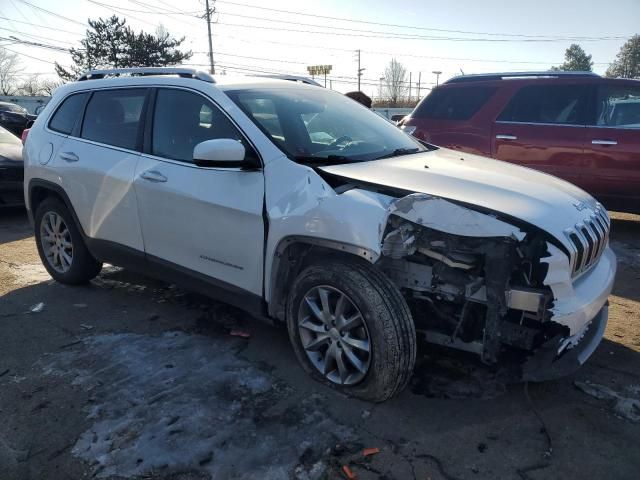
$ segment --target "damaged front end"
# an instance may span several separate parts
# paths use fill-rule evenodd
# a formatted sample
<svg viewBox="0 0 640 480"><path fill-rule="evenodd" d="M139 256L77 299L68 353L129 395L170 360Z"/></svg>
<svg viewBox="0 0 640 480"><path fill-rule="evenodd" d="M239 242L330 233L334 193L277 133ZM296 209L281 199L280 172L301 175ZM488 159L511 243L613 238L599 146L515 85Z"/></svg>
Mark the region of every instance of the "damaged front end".
<svg viewBox="0 0 640 480"><path fill-rule="evenodd" d="M424 194L412 194L394 201L390 206L387 225L382 240L382 254L377 264L402 291L412 311L417 330L427 342L475 353L487 364L496 364L505 360L518 367L521 377L527 380L542 380L567 374L586 360L600 341L606 320L606 301L615 273L615 263L608 256L605 267L594 261L602 281L585 279L591 286L579 293L572 276L568 256L552 243L545 232L526 226L521 229L491 214L479 212L444 199ZM558 363L563 356L576 358ZM590 345L580 349L585 342Z"/></svg>

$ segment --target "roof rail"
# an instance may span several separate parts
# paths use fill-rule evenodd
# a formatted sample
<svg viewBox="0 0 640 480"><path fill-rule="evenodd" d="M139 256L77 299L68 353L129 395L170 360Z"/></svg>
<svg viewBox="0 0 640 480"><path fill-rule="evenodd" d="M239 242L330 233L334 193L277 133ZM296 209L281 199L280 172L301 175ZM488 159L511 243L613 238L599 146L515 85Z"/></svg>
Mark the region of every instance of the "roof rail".
<svg viewBox="0 0 640 480"><path fill-rule="evenodd" d="M314 80L310 78L302 76L290 75L279 75L276 74L272 75L252 75L256 77L266 78L270 78L284 80L298 82L316 86L322 87L322 85Z"/></svg>
<svg viewBox="0 0 640 480"><path fill-rule="evenodd" d="M75 81L83 81L88 80L101 79L107 76L119 76L123 75L138 76L176 75L183 78L189 78L196 79L211 83L216 83L210 74L189 68L161 67L139 67L137 68L122 68L108 69L92 70L83 74Z"/></svg>
<svg viewBox="0 0 640 480"><path fill-rule="evenodd" d="M492 80L512 79L523 78L550 78L573 77L600 77L596 73L584 71L529 71L526 72L485 73L481 74L462 75L451 78L445 82L445 84Z"/></svg>

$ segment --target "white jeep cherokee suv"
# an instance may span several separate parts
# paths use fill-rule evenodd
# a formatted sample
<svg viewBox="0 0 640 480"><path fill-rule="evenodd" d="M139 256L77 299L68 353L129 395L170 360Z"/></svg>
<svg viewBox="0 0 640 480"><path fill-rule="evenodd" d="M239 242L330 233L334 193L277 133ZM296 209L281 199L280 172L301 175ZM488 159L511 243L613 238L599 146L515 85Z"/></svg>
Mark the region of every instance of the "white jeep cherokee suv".
<svg viewBox="0 0 640 480"><path fill-rule="evenodd" d="M505 364L525 380L539 381L569 373L583 363L600 343L607 320L607 299L615 277L616 259L608 244L610 221L605 209L581 189L548 175L510 164L422 144L346 96L316 86L276 79L212 77L189 69L136 69L92 72L58 89L31 129L24 149L25 173L24 192L42 261L54 280L71 285L89 281L108 262L162 278L226 301L261 317L285 323L298 360L312 376L351 395L379 402L400 391L411 377L418 340L476 353L486 364Z"/></svg>

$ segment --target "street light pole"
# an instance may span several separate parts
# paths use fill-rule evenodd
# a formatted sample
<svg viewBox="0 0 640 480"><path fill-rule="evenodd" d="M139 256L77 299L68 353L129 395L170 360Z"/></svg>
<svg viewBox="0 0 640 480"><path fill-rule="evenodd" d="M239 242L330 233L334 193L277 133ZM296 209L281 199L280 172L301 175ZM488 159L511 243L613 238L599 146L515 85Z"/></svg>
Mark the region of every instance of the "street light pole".
<svg viewBox="0 0 640 480"><path fill-rule="evenodd" d="M440 85L439 84L439 76L443 73L440 71L432 71L432 73L436 75L436 86Z"/></svg>

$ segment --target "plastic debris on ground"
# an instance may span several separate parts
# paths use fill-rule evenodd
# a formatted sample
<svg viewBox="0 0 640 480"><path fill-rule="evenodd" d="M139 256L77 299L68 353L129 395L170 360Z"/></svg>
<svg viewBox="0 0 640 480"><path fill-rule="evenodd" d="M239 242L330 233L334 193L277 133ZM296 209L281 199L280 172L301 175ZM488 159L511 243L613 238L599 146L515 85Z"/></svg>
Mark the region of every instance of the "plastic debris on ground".
<svg viewBox="0 0 640 480"><path fill-rule="evenodd" d="M358 479L355 473L346 465L345 464L342 468L342 470L347 479L352 480Z"/></svg>
<svg viewBox="0 0 640 480"><path fill-rule="evenodd" d="M376 447L372 447L374 448L367 448L363 450L363 456L367 457L368 456L374 455L380 453L380 449Z"/></svg>
<svg viewBox="0 0 640 480"><path fill-rule="evenodd" d="M44 302L39 302L39 303L32 305L29 309L30 312L33 313L39 313L43 311L45 304Z"/></svg>

